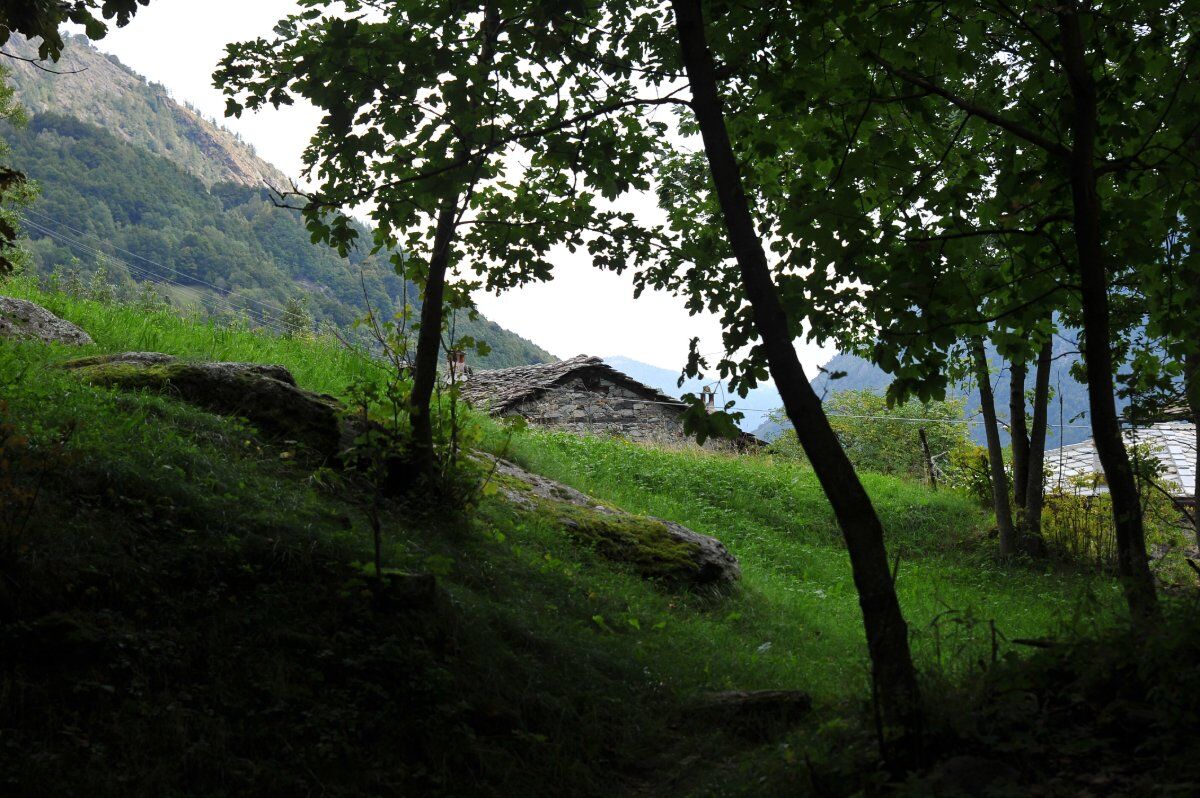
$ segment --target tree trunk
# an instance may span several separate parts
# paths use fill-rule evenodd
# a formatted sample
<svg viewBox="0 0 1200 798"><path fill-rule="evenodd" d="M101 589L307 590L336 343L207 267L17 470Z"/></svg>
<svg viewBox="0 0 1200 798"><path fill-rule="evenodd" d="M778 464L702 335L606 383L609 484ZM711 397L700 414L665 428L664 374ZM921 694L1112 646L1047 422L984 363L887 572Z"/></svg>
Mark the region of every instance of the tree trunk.
<svg viewBox="0 0 1200 798"><path fill-rule="evenodd" d="M927 473L931 489L936 492L938 487L934 464L926 430L923 427L919 429L919 438L922 448Z"/></svg>
<svg viewBox="0 0 1200 798"><path fill-rule="evenodd" d="M1010 384L1009 401L1013 483L1013 505L1017 508L1018 516L1023 516L1026 500L1027 476L1029 472L1030 442L1026 419L1025 387L1027 374L1027 363L1012 361L1010 365ZM1017 525L1018 529L1022 526L1019 520Z"/></svg>
<svg viewBox="0 0 1200 798"><path fill-rule="evenodd" d="M832 506L846 542L865 627L876 698L885 717L903 728L905 755L914 753L919 742L921 711L919 691L910 653L907 631L888 564L881 523L866 492L838 440L797 358L787 317L774 284L762 243L757 235L737 163L727 131L699 0L673 0L677 33L692 94L692 102L730 242L756 326L766 352L771 373L800 442Z"/></svg>
<svg viewBox="0 0 1200 798"><path fill-rule="evenodd" d="M1073 203L1073 223L1079 274L1084 339L1083 346L1093 438L1110 493L1116 534L1119 573L1131 615L1137 620L1152 621L1158 617L1158 603L1146 553L1141 502L1114 402L1114 369L1110 344L1110 318L1108 296L1108 276L1103 255L1100 200L1097 190L1095 167L1097 116L1096 86L1086 56L1077 8L1073 2L1058 6L1063 63L1070 87L1073 105L1070 175Z"/></svg>
<svg viewBox="0 0 1200 798"><path fill-rule="evenodd" d="M455 195L445 198L439 211L435 237L424 288L414 368L413 388L410 399L411 454L414 463L424 474L432 473L434 460L431 407L441 343L445 281L456 224L459 197Z"/></svg>
<svg viewBox="0 0 1200 798"><path fill-rule="evenodd" d="M1045 455L1048 421L1049 384L1053 350L1052 337L1043 344L1039 355L1036 370L1032 422L1030 438L1028 472L1023 523L1021 531L1022 545L1027 554L1036 555L1044 554L1044 544L1041 532L1041 520L1045 491Z"/></svg>
<svg viewBox="0 0 1200 798"><path fill-rule="evenodd" d="M473 179L464 182L462 189L453 191L443 199L439 208L427 279L424 287L420 326L414 368L413 387L410 399L411 453L414 464L425 474L432 474L435 467L431 407L441 347L441 335L444 312L445 280L451 257L460 209L460 202L469 202L474 183ZM500 19L494 3L484 2L480 29L480 65L488 68L477 85L480 91L473 96L478 101L495 57L495 46L500 28ZM459 155L464 156L470 152L470 141L459 140Z"/></svg>
<svg viewBox="0 0 1200 798"><path fill-rule="evenodd" d="M1192 353L1185 357L1185 387L1187 403L1190 417L1196 429L1195 446L1194 480L1191 513L1191 518L1198 549L1200 546L1200 498L1196 495L1200 493L1200 355Z"/></svg>
<svg viewBox="0 0 1200 798"><path fill-rule="evenodd" d="M999 535L999 552L1002 557L1008 558L1015 553L1013 524L1007 478L999 435L999 429L986 352L982 338L976 337L971 339L972 356L979 389L986 436L994 507Z"/></svg>

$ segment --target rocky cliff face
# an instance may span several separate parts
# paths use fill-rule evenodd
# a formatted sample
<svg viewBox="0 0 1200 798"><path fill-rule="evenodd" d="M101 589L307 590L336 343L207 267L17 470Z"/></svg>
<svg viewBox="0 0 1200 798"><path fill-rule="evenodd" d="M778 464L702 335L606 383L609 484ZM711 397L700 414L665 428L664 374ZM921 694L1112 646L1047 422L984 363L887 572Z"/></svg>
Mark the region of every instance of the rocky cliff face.
<svg viewBox="0 0 1200 798"><path fill-rule="evenodd" d="M118 136L173 161L209 185L226 181L260 188L264 183L281 188L291 183L281 171L256 156L252 148L230 132L169 97L164 86L149 82L114 58L95 49L84 36L72 36L61 60L53 67L59 74L50 73L29 63L13 59L4 59L20 101L32 113L53 112L72 116L100 126ZM17 35L5 45L7 51L23 58L37 57L36 46Z"/></svg>

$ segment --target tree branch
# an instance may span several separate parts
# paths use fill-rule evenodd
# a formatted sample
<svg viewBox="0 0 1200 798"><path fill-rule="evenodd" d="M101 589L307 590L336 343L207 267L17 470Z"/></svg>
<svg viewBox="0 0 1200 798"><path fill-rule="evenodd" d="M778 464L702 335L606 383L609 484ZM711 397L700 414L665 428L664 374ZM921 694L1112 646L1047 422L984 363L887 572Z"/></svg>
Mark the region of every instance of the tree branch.
<svg viewBox="0 0 1200 798"><path fill-rule="evenodd" d="M863 54L890 73L911 84L947 100L952 104L971 115L976 116L1058 157L1065 158L1070 157L1070 150L1062 144L1047 138L1015 122L1004 117L992 110L964 98L944 88L933 81L904 68L896 66L879 54L864 48Z"/></svg>
<svg viewBox="0 0 1200 798"><path fill-rule="evenodd" d="M28 63L40 70L51 74L62 75L78 74L87 71L87 67L71 70L57 70L47 67L42 64L42 59L22 56L0 50L0 56Z"/></svg>
<svg viewBox="0 0 1200 798"><path fill-rule="evenodd" d="M917 243L954 240L979 236L996 235L1017 235L1034 236L1041 235L1048 225L1056 221L1071 221L1071 217L1066 214L1053 214L1040 220L1033 229L1013 228L988 228L923 237L904 237L905 242Z"/></svg>

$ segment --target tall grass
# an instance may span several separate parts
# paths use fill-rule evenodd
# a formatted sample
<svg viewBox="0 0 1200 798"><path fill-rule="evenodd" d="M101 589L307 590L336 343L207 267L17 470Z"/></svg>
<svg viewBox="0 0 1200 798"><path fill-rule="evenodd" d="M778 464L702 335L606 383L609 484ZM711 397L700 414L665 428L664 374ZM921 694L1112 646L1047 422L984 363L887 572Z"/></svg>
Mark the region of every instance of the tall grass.
<svg viewBox="0 0 1200 798"><path fill-rule="evenodd" d="M69 350L74 355L96 352L141 351L161 352L187 359L258 362L283 365L292 371L298 382L311 390L339 395L357 378L373 379L381 376L380 365L363 352L349 347L332 337L289 337L217 320L186 316L172 309L148 310L131 305L102 302L62 292L45 292L31 278L11 278L0 285L0 293L34 302L81 327L93 338L95 345L91 348Z"/></svg>
<svg viewBox="0 0 1200 798"><path fill-rule="evenodd" d="M509 440L497 424L477 418L485 448L502 451L535 471L564 482L629 511L673 520L722 540L743 566L741 589L721 601L665 593L576 549L559 529L485 501L475 522L481 530L502 540L513 560L461 566L478 571L480 584L494 583L500 568L511 591L500 599L536 617L544 632L601 635L600 645L637 660L680 691L714 688L802 688L828 701L865 696L869 682L860 609L848 562L833 515L812 472L803 465L768 456L742 456L691 449L655 449L620 441L525 430ZM1100 624L1117 601L1113 581L1064 569L998 564L991 555L987 518L971 498L953 491L932 492L917 482L865 473L862 477L885 527L889 549L899 560L897 587L922 668L942 671L973 667L978 661L1012 649L1006 639L1054 634L1066 619ZM357 378L379 376L378 364L328 339L291 338L38 290L30 281L13 279L2 292L34 301L83 327L97 341L91 351L160 351L186 358L269 362L287 366L305 388L339 395ZM53 353L55 359L79 353L74 349Z"/></svg>

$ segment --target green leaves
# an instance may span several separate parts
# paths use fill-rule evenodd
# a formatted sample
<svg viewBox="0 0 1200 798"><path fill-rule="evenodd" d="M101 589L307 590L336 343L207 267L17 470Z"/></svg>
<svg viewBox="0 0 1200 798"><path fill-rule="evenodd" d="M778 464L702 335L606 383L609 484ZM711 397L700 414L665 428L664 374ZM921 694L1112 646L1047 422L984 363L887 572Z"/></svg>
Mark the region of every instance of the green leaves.
<svg viewBox="0 0 1200 798"><path fill-rule="evenodd" d="M693 394L686 394L683 399L688 405L682 416L683 426L685 434L696 438L698 443L702 444L710 437L735 440L742 434L736 422L744 416L739 412L731 413L727 411L735 404L730 401L723 410L709 413L703 399Z"/></svg>
<svg viewBox="0 0 1200 798"><path fill-rule="evenodd" d="M552 276L552 248L587 249L601 266L618 269L648 261L661 236L612 204L628 192L649 187L645 158L666 126L649 119L640 84L632 78L626 39L608 37L596 27L605 10L591 3L559 4L496 0L474 2L398 0L370 4L374 12L366 16L331 0L305 0L303 10L280 21L272 37L231 45L213 79L226 90L230 114L305 98L325 114L304 158L318 189L302 198L313 237L344 250L355 245L343 216L354 208L366 208L377 228L374 248L403 249L407 254L406 272L419 281L430 252L436 212L449 197L457 200L451 269L472 271L488 289L498 291Z"/></svg>
<svg viewBox="0 0 1200 798"><path fill-rule="evenodd" d="M68 22L82 25L88 38L99 41L107 34L108 27L103 20L115 20L118 27L127 25L139 7L148 5L150 0L74 0L70 2L41 2L37 0L13 0L0 6L0 45L4 44L14 32L31 39L40 39L39 58L57 61L64 46L60 28Z"/></svg>

